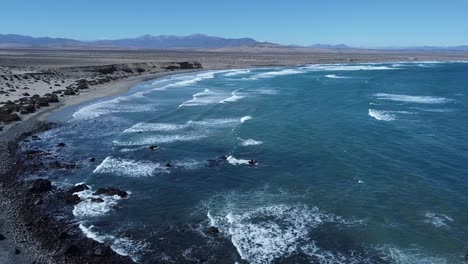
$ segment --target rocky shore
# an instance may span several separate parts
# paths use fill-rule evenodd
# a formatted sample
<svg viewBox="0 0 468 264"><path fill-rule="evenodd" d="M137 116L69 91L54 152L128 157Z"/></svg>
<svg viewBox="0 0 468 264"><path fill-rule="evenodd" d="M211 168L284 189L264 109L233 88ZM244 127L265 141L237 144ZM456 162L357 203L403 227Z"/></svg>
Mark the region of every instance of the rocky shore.
<svg viewBox="0 0 468 264"><path fill-rule="evenodd" d="M73 205L81 202L77 194L79 188L88 188L84 186L64 190L52 185L48 179L30 179L26 178L41 169L73 169L76 165L56 160L50 159L50 153L44 150L22 150L21 145L34 140L42 140L34 134L49 129L53 124L41 121L44 114L56 108L124 91L139 82L172 73L201 69L200 62L182 62L117 64L92 66L66 67L54 69L33 70L31 67L1 66L0 85L0 249L0 259L6 263L133 263L130 257L118 255L110 247L88 238L81 231L72 214ZM100 202L98 195L115 195L126 196L125 192L109 187L96 190L95 202ZM45 166L44 159L48 162Z"/></svg>
<svg viewBox="0 0 468 264"><path fill-rule="evenodd" d="M65 190L52 185L50 181L45 179L24 180L23 176L30 175L31 171L42 166L43 156L48 154L40 150L19 151L18 145L32 139L40 140L34 133L48 129L50 124L31 119L12 128L9 134L0 140L0 194L2 198L1 208L0 241L1 251L0 255L5 262L1 263L134 263L129 257L118 255L110 247L85 237L79 228L71 213L72 206L79 202L80 198L73 193L87 186L78 186L74 188ZM125 192L110 188L97 189L95 193L107 195L125 195ZM60 165L59 161L54 162Z"/></svg>

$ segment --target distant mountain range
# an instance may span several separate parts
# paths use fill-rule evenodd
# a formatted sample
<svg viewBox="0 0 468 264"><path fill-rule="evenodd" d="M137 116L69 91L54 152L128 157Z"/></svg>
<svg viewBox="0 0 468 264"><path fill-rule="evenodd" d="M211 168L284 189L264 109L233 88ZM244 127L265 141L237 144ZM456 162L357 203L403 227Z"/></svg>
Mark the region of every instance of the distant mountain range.
<svg viewBox="0 0 468 264"><path fill-rule="evenodd" d="M282 45L266 42L260 42L251 38L226 38L203 35L204 34L197 34L186 36L164 35L155 36L151 35L144 35L139 37L110 40L84 41L64 38L36 37L14 34L0 34L0 48L25 47L60 47L64 48L68 47L99 48L126 48L149 49L174 49L178 48L187 49L205 49L228 48L250 47L263 48L267 47L282 48L292 48L331 49L335 50L358 49L344 44L335 45L327 44L316 44L307 46L291 45ZM413 47L397 47L375 48L373 49L396 50L410 50L433 51L468 51L468 45L460 45L462 46L442 47L427 46Z"/></svg>
<svg viewBox="0 0 468 264"><path fill-rule="evenodd" d="M223 48L230 47L253 46L265 43L249 38L225 38L208 36L201 34L197 34L186 36L162 35L158 36L146 35L140 37L110 40L84 41L62 38L38 37L33 37L14 34L0 34L0 46L7 47L29 46L38 47L51 47L55 46L68 47L109 47L132 48L157 49L182 48Z"/></svg>

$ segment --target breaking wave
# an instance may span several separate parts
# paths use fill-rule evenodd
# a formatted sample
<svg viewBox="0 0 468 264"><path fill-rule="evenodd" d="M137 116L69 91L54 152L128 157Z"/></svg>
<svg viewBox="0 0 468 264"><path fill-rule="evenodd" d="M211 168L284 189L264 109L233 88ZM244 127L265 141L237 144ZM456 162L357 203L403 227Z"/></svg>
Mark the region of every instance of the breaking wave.
<svg viewBox="0 0 468 264"><path fill-rule="evenodd" d="M450 99L441 97L425 96L402 95L398 94L377 93L373 95L378 99L381 100L385 100L401 102L413 103L430 104L441 104L453 101Z"/></svg>

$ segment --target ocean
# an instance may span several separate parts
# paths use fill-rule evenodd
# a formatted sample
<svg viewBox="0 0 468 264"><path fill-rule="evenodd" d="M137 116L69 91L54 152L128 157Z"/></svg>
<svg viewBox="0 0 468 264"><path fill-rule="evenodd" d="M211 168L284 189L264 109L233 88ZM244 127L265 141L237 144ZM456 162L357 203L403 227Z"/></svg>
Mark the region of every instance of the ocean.
<svg viewBox="0 0 468 264"><path fill-rule="evenodd" d="M93 189L77 193L84 200L72 209L82 231L89 237L109 245L119 254L128 255L138 263L442 263L463 263L468 244L468 64L455 62L398 63L305 65L300 67L221 70L175 75L142 83L121 95L69 108L50 116L51 121L60 121L61 125L40 135L44 140L36 142L32 146L56 150L64 161L75 161L80 167L65 174L60 170L45 172L55 185L65 188L84 182ZM130 193L127 198L101 196L103 202L91 202L93 190L103 187L115 187ZM219 233L207 232L210 226L218 227ZM60 142L67 143L63 149L55 146ZM97 162L88 161L93 156Z"/></svg>

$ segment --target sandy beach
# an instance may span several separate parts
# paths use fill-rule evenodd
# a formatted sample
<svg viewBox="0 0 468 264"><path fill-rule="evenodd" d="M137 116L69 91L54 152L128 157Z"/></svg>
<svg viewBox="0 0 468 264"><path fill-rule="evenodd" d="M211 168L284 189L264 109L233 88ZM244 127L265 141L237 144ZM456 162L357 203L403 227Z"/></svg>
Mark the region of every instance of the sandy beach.
<svg viewBox="0 0 468 264"><path fill-rule="evenodd" d="M16 50L0 50L0 227L0 263L131 263L130 258L118 255L109 248L84 236L73 221L70 212L64 214L60 203L52 201L63 201L64 189L41 193L31 193L31 182L24 181L19 169L21 154L18 150L18 144L27 137L48 128L47 114L67 107L126 92L140 82L170 75L202 70L302 65L320 63L355 63L393 61L455 61L468 60L468 52L438 53L424 52L358 51L336 52L332 51L274 50L226 50L204 51L150 51L88 50L14 49ZM62 219L53 218L59 214Z"/></svg>

